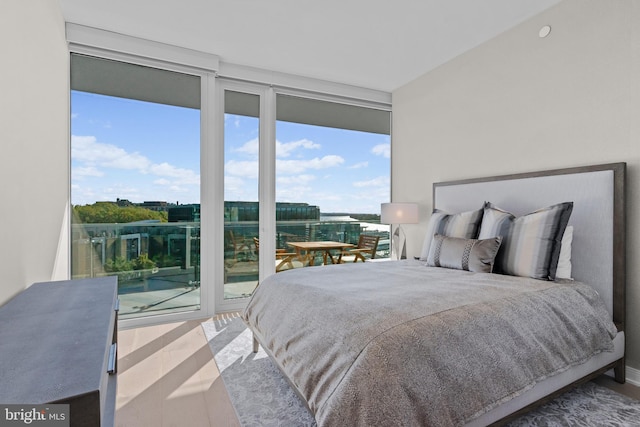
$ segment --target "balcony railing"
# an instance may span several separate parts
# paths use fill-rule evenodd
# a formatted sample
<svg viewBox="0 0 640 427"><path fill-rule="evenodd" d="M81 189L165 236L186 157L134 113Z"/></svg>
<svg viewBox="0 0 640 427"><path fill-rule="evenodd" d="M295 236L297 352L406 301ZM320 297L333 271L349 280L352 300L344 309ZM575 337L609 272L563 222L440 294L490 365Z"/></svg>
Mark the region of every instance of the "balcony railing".
<svg viewBox="0 0 640 427"><path fill-rule="evenodd" d="M191 311L200 308L200 222L176 222L168 223L144 221L124 224L72 224L72 278L82 278L115 275L119 277L119 292L121 303L120 315L125 318L172 311ZM225 300L250 296L258 280L258 256L253 239L258 236L258 222L225 222L224 255L225 272L224 277ZM278 221L276 227L276 248L291 250L287 243L291 241L306 241L329 240L356 244L361 233L378 233L382 236L377 257L388 257L388 232L367 230L365 224L351 221Z"/></svg>

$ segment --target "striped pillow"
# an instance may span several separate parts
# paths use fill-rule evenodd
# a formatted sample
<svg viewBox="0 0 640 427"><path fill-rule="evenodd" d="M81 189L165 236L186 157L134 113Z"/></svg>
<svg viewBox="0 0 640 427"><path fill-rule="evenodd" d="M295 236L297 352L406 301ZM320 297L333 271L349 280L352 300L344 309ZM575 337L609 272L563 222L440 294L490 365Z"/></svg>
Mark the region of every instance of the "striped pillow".
<svg viewBox="0 0 640 427"><path fill-rule="evenodd" d="M495 262L495 272L509 275L529 277L546 280L555 280L556 273L562 238L573 208L573 202L561 203L537 210L528 214L518 217L487 202L485 205L483 218L478 239L486 239L491 237L502 236L503 240Z"/></svg>
<svg viewBox="0 0 640 427"><path fill-rule="evenodd" d="M463 238L467 239L476 238L482 219L483 209L464 212L456 214L448 214L435 208L429 220L420 258L421 261L427 261L432 240L435 234L439 234L445 236Z"/></svg>
<svg viewBox="0 0 640 427"><path fill-rule="evenodd" d="M495 237L483 240L448 237L437 234L435 234L430 249L427 265L431 266L462 270L474 272L491 273L493 269L495 258L501 243L501 237Z"/></svg>

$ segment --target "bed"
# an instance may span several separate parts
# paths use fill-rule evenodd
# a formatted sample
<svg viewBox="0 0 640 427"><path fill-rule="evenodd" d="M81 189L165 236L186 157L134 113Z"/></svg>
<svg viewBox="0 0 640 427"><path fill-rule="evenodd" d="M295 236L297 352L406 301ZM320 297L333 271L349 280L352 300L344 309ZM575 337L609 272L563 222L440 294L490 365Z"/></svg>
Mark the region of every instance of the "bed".
<svg viewBox="0 0 640 427"><path fill-rule="evenodd" d="M242 315L254 335L314 415L319 426L348 425L486 425L505 422L573 386L611 369L617 381L624 382L624 304L625 272L624 163L610 164L442 183L433 185L433 207L438 209L431 215L420 259L296 269L268 277L259 285ZM556 236L533 264L521 262L528 246L519 242L520 228L531 231L532 218L545 217L539 228ZM565 253L558 242L572 229L571 255L568 273ZM501 223L511 221L506 235ZM474 236L460 237L463 229ZM502 274L492 272L495 266Z"/></svg>

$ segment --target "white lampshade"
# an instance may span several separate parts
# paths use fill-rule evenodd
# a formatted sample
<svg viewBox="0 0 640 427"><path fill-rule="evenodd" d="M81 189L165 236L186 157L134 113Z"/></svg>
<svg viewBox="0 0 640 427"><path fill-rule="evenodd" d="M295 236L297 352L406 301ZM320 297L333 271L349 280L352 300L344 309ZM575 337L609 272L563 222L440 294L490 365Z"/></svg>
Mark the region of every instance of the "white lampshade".
<svg viewBox="0 0 640 427"><path fill-rule="evenodd" d="M380 222L383 224L409 224L418 223L418 206L414 203L381 203L381 217Z"/></svg>

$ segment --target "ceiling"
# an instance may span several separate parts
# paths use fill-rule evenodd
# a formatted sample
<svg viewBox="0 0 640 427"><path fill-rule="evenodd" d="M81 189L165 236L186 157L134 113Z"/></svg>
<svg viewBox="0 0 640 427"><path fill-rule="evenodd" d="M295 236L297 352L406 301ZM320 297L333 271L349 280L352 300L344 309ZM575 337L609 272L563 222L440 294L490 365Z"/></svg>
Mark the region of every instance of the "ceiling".
<svg viewBox="0 0 640 427"><path fill-rule="evenodd" d="M298 0L60 0L65 21L215 54L222 62L255 67L389 92L556 4L561 0L328 0L319 1Z"/></svg>

